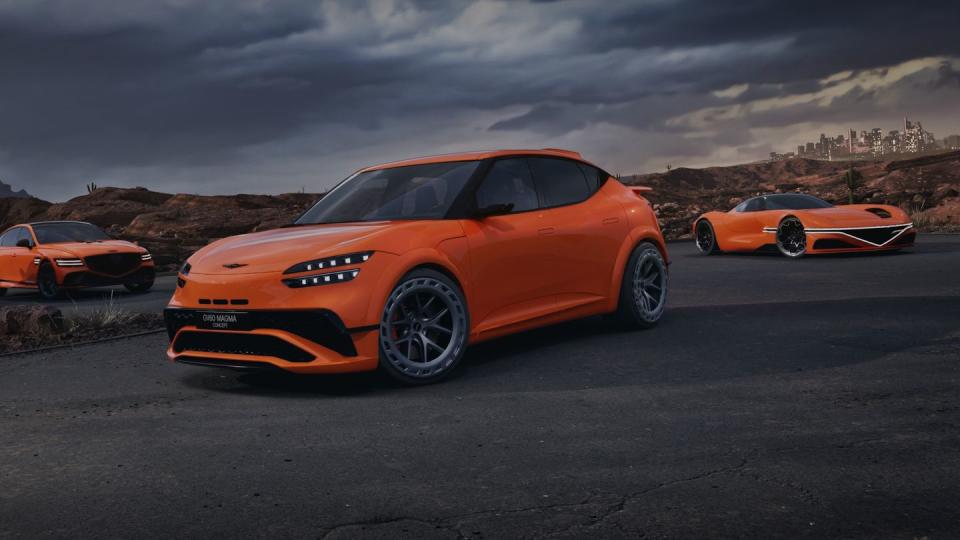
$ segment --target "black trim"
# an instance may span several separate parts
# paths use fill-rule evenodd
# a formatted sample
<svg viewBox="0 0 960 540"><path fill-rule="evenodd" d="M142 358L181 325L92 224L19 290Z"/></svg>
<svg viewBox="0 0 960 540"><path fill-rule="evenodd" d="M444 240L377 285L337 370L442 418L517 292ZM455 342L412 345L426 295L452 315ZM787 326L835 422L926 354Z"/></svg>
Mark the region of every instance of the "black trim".
<svg viewBox="0 0 960 540"><path fill-rule="evenodd" d="M348 330L342 321L334 312L324 309L317 310L287 310L281 311L253 310L245 311L251 328L280 330L293 334L348 357L357 356L357 350L350 335L353 330ZM196 309L168 308L163 311L169 338L173 340L179 330L187 326L198 326L200 312L208 310Z"/></svg>
<svg viewBox="0 0 960 540"><path fill-rule="evenodd" d="M854 249L860 247L839 239L819 239L814 242L813 247L814 250L823 249Z"/></svg>
<svg viewBox="0 0 960 540"><path fill-rule="evenodd" d="M278 370L277 366L269 363L256 361L236 361L183 355L175 358L174 361L180 363L189 365L230 369L240 371Z"/></svg>
<svg viewBox="0 0 960 540"><path fill-rule="evenodd" d="M275 336L262 334L215 332L184 330L177 335L172 345L174 351L178 353L186 351L259 356L271 356L291 362L304 363L315 359L314 355L287 341Z"/></svg>

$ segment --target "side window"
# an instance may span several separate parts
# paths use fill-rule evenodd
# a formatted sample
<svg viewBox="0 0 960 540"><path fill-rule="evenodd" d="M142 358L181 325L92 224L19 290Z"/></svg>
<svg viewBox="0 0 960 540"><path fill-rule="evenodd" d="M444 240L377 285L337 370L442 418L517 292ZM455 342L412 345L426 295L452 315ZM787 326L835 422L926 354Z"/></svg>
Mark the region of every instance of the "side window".
<svg viewBox="0 0 960 540"><path fill-rule="evenodd" d="M28 229L24 227L20 227L19 234L14 242L18 242L22 240L28 240L32 246L33 244L33 239Z"/></svg>
<svg viewBox="0 0 960 540"><path fill-rule="evenodd" d="M738 208L743 207L740 211L743 212L753 212L760 211L765 209L764 199L761 197L756 198L743 202Z"/></svg>
<svg viewBox="0 0 960 540"><path fill-rule="evenodd" d="M0 237L0 247L12 247L16 246L16 243L20 236L21 227L20 227L9 230Z"/></svg>
<svg viewBox="0 0 960 540"><path fill-rule="evenodd" d="M608 177L608 174L592 166L581 163L577 163L587 181L588 187L591 193L598 189Z"/></svg>
<svg viewBox="0 0 960 540"><path fill-rule="evenodd" d="M538 158L529 158L528 161L534 177L536 185L541 197L543 207L552 207L576 203L585 200L591 193L583 173L575 162L562 159Z"/></svg>
<svg viewBox="0 0 960 540"><path fill-rule="evenodd" d="M513 204L512 212L521 212L538 208L538 201L537 194L529 168L525 160L519 159L504 159L495 161L491 167L476 194L476 202L478 209L498 204Z"/></svg>

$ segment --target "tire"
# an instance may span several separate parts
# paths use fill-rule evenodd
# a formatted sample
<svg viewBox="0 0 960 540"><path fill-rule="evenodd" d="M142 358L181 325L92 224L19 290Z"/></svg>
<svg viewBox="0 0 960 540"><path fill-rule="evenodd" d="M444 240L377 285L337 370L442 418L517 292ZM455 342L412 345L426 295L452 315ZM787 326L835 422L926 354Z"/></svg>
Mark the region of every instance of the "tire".
<svg viewBox="0 0 960 540"><path fill-rule="evenodd" d="M797 217L789 216L781 220L778 226L776 234L776 245L781 254L790 258L797 258L801 257L805 254L807 241L803 224Z"/></svg>
<svg viewBox="0 0 960 540"><path fill-rule="evenodd" d="M627 328L648 328L657 324L665 309L668 287L668 275L665 262L658 248L649 242L643 242L634 249L625 268L616 315L616 319Z"/></svg>
<svg viewBox="0 0 960 540"><path fill-rule="evenodd" d="M62 292L59 285L56 280L56 274L53 267L50 263L45 261L40 266L38 270L37 279L38 291L40 295L44 300L51 301L60 298Z"/></svg>
<svg viewBox="0 0 960 540"><path fill-rule="evenodd" d="M124 283L124 287L130 292L136 294L146 293L153 287L154 283L154 279L150 279L138 282Z"/></svg>
<svg viewBox="0 0 960 540"><path fill-rule="evenodd" d="M694 239L699 252L705 255L712 255L720 253L716 239L716 235L711 223L707 219L702 219L696 223Z"/></svg>
<svg viewBox="0 0 960 540"><path fill-rule="evenodd" d="M380 356L379 363L382 370L401 383L409 385L420 385L438 382L449 376L459 364L465 352L469 333L469 316L465 298L459 286L442 273L427 269L417 269L404 276L388 296L381 314L379 329Z"/></svg>
<svg viewBox="0 0 960 540"><path fill-rule="evenodd" d="M4 297L7 293L7 288L0 288L0 297Z"/></svg>

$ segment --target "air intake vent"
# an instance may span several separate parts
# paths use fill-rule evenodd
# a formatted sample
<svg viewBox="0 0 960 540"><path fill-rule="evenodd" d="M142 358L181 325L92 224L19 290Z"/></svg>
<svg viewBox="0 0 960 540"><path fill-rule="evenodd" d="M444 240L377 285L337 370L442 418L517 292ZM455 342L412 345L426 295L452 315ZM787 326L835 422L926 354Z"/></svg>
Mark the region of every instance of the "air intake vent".
<svg viewBox="0 0 960 540"><path fill-rule="evenodd" d="M891 214L886 210L881 208L867 208L866 211L874 214L881 218L886 219L891 218Z"/></svg>

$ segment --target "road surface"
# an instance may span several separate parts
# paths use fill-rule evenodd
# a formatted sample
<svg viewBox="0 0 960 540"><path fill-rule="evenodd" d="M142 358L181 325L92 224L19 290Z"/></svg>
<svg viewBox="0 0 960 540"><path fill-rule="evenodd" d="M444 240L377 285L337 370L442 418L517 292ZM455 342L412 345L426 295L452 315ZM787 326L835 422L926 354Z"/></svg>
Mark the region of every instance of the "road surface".
<svg viewBox="0 0 960 540"><path fill-rule="evenodd" d="M457 376L441 385L402 389L375 375L316 377L238 374L165 363L163 334L37 354L0 358L0 537L52 537L593 538L786 537L957 538L960 532L960 237L926 236L912 254L786 260L767 256L698 257L689 244L672 244L671 306L658 328L624 334L593 318L474 346Z"/></svg>
<svg viewBox="0 0 960 540"><path fill-rule="evenodd" d="M176 276L164 275L157 277L153 288L145 293L131 293L122 286L94 288L75 290L56 301L44 301L35 290L23 289L11 289L5 297L0 297L0 307L18 304L52 305L61 309L65 315L87 312L99 309L110 302L124 310L145 313L153 312L157 313L161 312L170 299L176 286Z"/></svg>

